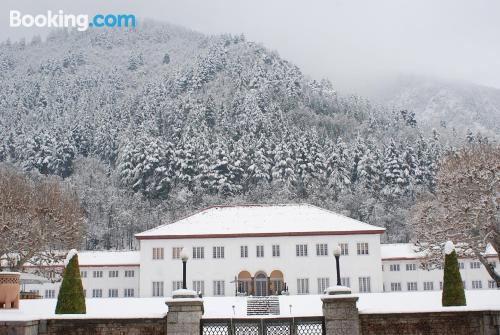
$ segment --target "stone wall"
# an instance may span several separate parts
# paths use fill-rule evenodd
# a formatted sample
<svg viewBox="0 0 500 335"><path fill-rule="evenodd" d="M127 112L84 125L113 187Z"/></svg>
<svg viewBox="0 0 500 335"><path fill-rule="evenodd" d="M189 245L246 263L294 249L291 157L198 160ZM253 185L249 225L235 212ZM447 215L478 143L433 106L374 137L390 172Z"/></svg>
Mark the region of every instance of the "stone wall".
<svg viewBox="0 0 500 335"><path fill-rule="evenodd" d="M0 321L0 335L38 335L39 321Z"/></svg>
<svg viewBox="0 0 500 335"><path fill-rule="evenodd" d="M155 319L57 319L34 321L0 322L0 335L101 335L166 335L166 323L165 318L157 318Z"/></svg>
<svg viewBox="0 0 500 335"><path fill-rule="evenodd" d="M499 324L500 318L500 312L479 311L477 312L450 312L428 313L364 314L360 314L361 335L419 335L423 334L428 335L470 335L474 334L481 335L496 335L500 334Z"/></svg>

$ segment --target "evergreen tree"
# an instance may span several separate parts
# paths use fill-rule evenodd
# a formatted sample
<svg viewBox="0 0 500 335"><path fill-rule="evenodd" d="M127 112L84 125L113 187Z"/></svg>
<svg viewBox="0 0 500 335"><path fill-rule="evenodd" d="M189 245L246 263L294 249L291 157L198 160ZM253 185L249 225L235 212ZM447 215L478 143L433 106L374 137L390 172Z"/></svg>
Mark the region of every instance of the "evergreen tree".
<svg viewBox="0 0 500 335"><path fill-rule="evenodd" d="M77 251L73 249L68 254L66 261L66 266L64 270L62 283L60 287L55 314L86 314L86 309L85 300L79 267Z"/></svg>
<svg viewBox="0 0 500 335"><path fill-rule="evenodd" d="M442 303L443 306L466 306L466 301L465 294L462 280L459 269L457 255L452 242L448 241L445 246L445 255L444 276L443 280Z"/></svg>

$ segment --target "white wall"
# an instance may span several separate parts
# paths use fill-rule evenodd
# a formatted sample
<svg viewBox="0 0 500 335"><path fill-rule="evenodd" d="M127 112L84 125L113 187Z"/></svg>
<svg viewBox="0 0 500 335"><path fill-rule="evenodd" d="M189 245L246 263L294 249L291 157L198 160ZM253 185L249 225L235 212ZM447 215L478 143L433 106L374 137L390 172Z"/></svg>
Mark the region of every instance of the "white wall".
<svg viewBox="0 0 500 335"><path fill-rule="evenodd" d="M436 269L434 270L425 270L420 268L418 260L414 260L383 260L384 269L383 274L385 289L385 291L391 291L391 283L400 282L401 284L402 291L407 291L407 282L417 282L419 292L420 291L424 290L424 281L433 281L434 290L440 290L440 283L443 279L443 270ZM476 261L472 259L459 259L459 263L464 263L464 268L460 270L462 280L466 282L465 289L472 289L472 280L480 280L482 284L482 289L488 289L488 282L492 280L482 264L481 264L479 269L471 269L470 262ZM417 264L417 271L406 271L406 265L411 263ZM390 264L400 264L400 271L390 271ZM495 261L495 258L490 258L489 260L496 263L498 268L498 261Z"/></svg>
<svg viewBox="0 0 500 335"><path fill-rule="evenodd" d="M259 271L263 271L268 275L274 270L282 271L291 294L297 294L297 278L309 278L309 289L311 294L318 294L317 278L328 277L332 286L336 284L335 260L333 256L334 247L341 243L349 243L349 256L341 256L341 276L350 278L351 285L354 293L358 291L358 276L369 276L371 280L371 292L382 292L382 278L380 248L380 234L369 234L365 235L306 236L280 237L264 237L185 239L141 240L141 268L140 287L141 297L152 297L152 281L164 281L164 294L169 297L172 292L172 281L182 281L182 262L178 259L172 259L172 247L187 247L190 258L187 264L187 287L192 288L192 280L205 280L205 295L213 296L213 280L225 280L225 296L234 295L235 289L235 283L230 283L240 271L246 270L253 275ZM369 242L369 255L356 255L356 242ZM225 246L225 259L212 259L212 250L213 246ZM205 246L205 259L192 259L192 247ZM328 243L328 256L316 256L316 243ZM296 257L296 244L308 244L308 257ZM152 260L152 250L156 247L164 247L164 260ZM264 245L265 255L262 259L256 257L256 245ZM272 244L280 244L280 257L272 257ZM248 246L248 258L240 258L240 248L243 244Z"/></svg>
<svg viewBox="0 0 500 335"><path fill-rule="evenodd" d="M83 287L86 292L86 298L92 298L92 289L102 289L102 298L108 298L109 289L118 289L118 297L124 297L124 289L134 288L135 297L139 297L139 281L140 275L139 270L139 266L118 266L96 267L92 267L80 266L80 272L87 271L87 277L82 279L82 283ZM61 282L56 283L50 283L25 285L25 291L38 290L39 294L45 297L45 290L55 290L55 297L56 299ZM93 271L103 271L103 278L93 278ZM109 271L116 270L118 271L118 277L114 278L109 278ZM134 277L125 277L125 270L134 270Z"/></svg>

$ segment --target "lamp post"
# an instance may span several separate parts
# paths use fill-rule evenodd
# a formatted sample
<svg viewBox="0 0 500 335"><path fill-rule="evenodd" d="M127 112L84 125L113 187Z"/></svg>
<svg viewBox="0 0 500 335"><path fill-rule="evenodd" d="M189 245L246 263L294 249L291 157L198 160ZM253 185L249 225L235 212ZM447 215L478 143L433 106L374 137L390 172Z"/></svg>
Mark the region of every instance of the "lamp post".
<svg viewBox="0 0 500 335"><path fill-rule="evenodd" d="M183 265L183 278L182 287L183 289L187 289L186 278L186 267L187 261L189 258L189 256L184 247L181 252L180 257L182 261Z"/></svg>
<svg viewBox="0 0 500 335"><path fill-rule="evenodd" d="M340 246L337 245L334 250L334 254L336 262L336 266L337 282L337 286L341 286L341 279L340 274L339 259L341 254L341 250Z"/></svg>

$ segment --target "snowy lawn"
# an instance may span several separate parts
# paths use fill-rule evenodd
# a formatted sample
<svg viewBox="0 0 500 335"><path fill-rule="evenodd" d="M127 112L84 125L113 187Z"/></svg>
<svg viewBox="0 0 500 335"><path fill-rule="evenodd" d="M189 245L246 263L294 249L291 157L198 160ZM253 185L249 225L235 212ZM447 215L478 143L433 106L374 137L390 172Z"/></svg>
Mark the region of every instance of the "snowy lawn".
<svg viewBox="0 0 500 335"><path fill-rule="evenodd" d="M60 318L66 319L79 318L99 319L106 318L161 318L165 316L168 309L164 302L169 298L104 298L100 299L86 299L87 315L54 315L56 299L21 300L19 310L0 310L0 321L15 321ZM466 290L467 306L461 307L441 307L441 291L356 294L359 298L358 308L362 314L391 313L434 312L490 310L500 310L500 290ZM204 318L246 318L246 297L204 297ZM322 310L321 295L294 295L290 296L280 296L280 316L284 317L315 316L322 316Z"/></svg>

